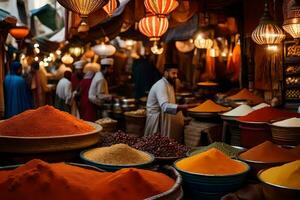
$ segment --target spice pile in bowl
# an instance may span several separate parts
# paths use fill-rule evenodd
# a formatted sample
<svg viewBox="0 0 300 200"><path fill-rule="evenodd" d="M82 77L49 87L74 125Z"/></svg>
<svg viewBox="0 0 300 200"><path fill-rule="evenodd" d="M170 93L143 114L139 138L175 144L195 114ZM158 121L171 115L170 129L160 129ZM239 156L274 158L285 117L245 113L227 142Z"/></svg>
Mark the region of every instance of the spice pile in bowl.
<svg viewBox="0 0 300 200"><path fill-rule="evenodd" d="M0 135L4 136L27 137L40 137L59 136L66 135L81 134L93 131L96 129L82 120L78 119L74 116L66 112L63 112L51 106L47 105L34 110L28 110L24 112L6 120L0 123Z"/></svg>
<svg viewBox="0 0 300 200"><path fill-rule="evenodd" d="M101 172L81 167L65 164L67 163L55 163L51 164L38 160L31 160L31 161L15 169L0 170L0 190L1 198L6 200L13 199L31 200L36 199L51 200L55 199L60 200L64 199L81 200L85 199L92 200L106 199L107 200L136 200L145 199L167 191L175 184L174 180L164 174L146 170L132 168L122 169L113 173L111 172Z"/></svg>
<svg viewBox="0 0 300 200"><path fill-rule="evenodd" d="M225 107L218 104L217 104L211 100L206 100L205 102L196 107L189 109L188 110L189 112L204 113L213 113L224 112L230 110L230 108L229 107Z"/></svg>
<svg viewBox="0 0 300 200"><path fill-rule="evenodd" d="M125 144L116 144L109 147L102 147L89 150L83 153L82 156L86 159L97 163L113 165L125 165L142 164L151 161L151 156L148 154L141 151L135 149Z"/></svg>

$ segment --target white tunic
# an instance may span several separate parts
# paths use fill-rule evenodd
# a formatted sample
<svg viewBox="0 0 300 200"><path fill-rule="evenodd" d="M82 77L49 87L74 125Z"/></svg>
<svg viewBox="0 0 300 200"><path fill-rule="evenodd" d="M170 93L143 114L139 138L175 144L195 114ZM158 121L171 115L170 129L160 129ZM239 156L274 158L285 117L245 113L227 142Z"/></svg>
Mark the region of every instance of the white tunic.
<svg viewBox="0 0 300 200"><path fill-rule="evenodd" d="M167 136L174 139L178 141L182 138L184 122L183 116L181 111L177 113L177 106L175 96L174 88L164 77L156 82L152 87L149 93L147 101L147 115L145 131L145 135L151 135L160 132L161 135Z"/></svg>
<svg viewBox="0 0 300 200"><path fill-rule="evenodd" d="M91 85L89 91L88 97L91 102L97 105L99 105L103 104L105 97L109 94L107 81L106 80L103 75L102 72L97 72L94 77L91 83Z"/></svg>
<svg viewBox="0 0 300 200"><path fill-rule="evenodd" d="M66 105L67 104L71 104L70 103L72 96L72 85L70 81L64 77L60 79L57 85L56 89L56 93L59 98L65 100Z"/></svg>

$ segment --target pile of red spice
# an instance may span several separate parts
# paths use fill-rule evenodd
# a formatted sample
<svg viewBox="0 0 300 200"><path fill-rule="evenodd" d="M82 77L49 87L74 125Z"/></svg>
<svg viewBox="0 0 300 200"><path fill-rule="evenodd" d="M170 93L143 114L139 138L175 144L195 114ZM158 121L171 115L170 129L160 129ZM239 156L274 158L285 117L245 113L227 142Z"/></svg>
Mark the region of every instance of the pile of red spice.
<svg viewBox="0 0 300 200"><path fill-rule="evenodd" d="M299 113L295 113L270 107L266 107L259 109L252 112L245 116L242 116L238 118L238 121L245 122L262 122L269 123L269 122L281 120L294 117L300 117L300 115Z"/></svg>
<svg viewBox="0 0 300 200"><path fill-rule="evenodd" d="M22 113L4 121L0 123L0 135L7 136L32 137L39 137L54 136L69 135L86 133L95 130L95 128L83 121L68 113L58 110L51 106L47 105L34 110L29 110Z"/></svg>
<svg viewBox="0 0 300 200"><path fill-rule="evenodd" d="M141 200L158 194L166 191L174 185L174 180L161 173L146 170L130 168L120 170L116 172L100 172L75 166L69 165L62 163L49 164L40 160L32 160L24 165L13 170L0 170L0 193L1 199L10 200L31 200L35 199L52 200L64 200L68 199L77 200L97 200L101 199L110 200Z"/></svg>
<svg viewBox="0 0 300 200"><path fill-rule="evenodd" d="M297 149L289 149L281 147L269 141L265 141L265 142L258 145L241 154L240 153L240 157L246 160L258 161L263 162L268 162L272 163L277 162L289 162L294 161L300 159L300 155L295 152L300 151Z"/></svg>

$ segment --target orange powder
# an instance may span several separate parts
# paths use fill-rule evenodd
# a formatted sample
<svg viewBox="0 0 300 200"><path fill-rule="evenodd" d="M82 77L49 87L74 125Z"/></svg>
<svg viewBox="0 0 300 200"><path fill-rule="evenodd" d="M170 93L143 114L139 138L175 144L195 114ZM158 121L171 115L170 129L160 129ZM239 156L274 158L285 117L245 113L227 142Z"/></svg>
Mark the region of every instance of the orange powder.
<svg viewBox="0 0 300 200"><path fill-rule="evenodd" d="M230 108L222 106L213 102L212 100L206 100L205 102L196 107L190 109L187 111L196 112L222 112L230 110Z"/></svg>
<svg viewBox="0 0 300 200"><path fill-rule="evenodd" d="M205 152L197 154L193 156L183 159L176 163L176 166L180 169L184 170L185 171L196 173L214 175L228 175L237 174L246 171L247 167L243 164L230 158L220 151L214 148L211 148Z"/></svg>
<svg viewBox="0 0 300 200"><path fill-rule="evenodd" d="M0 123L0 135L9 136L32 137L55 136L66 135L79 134L89 132L95 130L95 128L86 123L82 120L78 119L74 116L62 111L58 110L51 106L44 106L34 110L29 110L22 113L4 121Z"/></svg>
<svg viewBox="0 0 300 200"><path fill-rule="evenodd" d="M236 94L229 97L228 98L228 99L233 100L248 100L253 104L258 104L264 102L264 99L255 95L248 90L248 89L245 88L243 89Z"/></svg>
<svg viewBox="0 0 300 200"><path fill-rule="evenodd" d="M279 146L269 141L265 141L265 142L258 145L241 154L240 155L241 158L247 160L257 161L266 162L288 162L292 161L297 160L297 157L291 150L279 147Z"/></svg>
<svg viewBox="0 0 300 200"><path fill-rule="evenodd" d="M39 160L33 160L14 170L4 171L0 171L0 189L1 199L10 200L20 199L25 200L39 199L48 200L64 200L68 199L77 200L97 200L101 199L112 200L125 200L129 199L134 200L144 199L166 191L174 185L174 180L163 174L156 172L132 168L120 170L116 172L100 172L69 165L63 163L49 164Z"/></svg>

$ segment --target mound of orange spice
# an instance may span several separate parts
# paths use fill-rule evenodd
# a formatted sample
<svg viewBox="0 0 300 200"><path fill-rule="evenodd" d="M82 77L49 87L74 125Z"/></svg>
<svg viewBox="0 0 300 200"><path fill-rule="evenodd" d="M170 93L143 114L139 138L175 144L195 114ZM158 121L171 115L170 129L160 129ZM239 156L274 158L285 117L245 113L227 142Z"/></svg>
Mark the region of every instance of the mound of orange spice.
<svg viewBox="0 0 300 200"><path fill-rule="evenodd" d="M181 160L176 163L176 167L185 171L195 173L213 175L229 175L238 174L247 170L247 165L232 159L220 151L215 148L211 148L205 152L201 153L195 155Z"/></svg>
<svg viewBox="0 0 300 200"><path fill-rule="evenodd" d="M266 141L256 146L241 154L240 153L240 158L247 160L257 161L262 162L268 162L272 163L277 162L289 162L294 161L298 159L300 159L300 155L296 152L299 151L299 147L298 147L294 149L289 149L281 147L269 141Z"/></svg>
<svg viewBox="0 0 300 200"><path fill-rule="evenodd" d="M241 90L237 93L231 96L227 97L228 99L233 100L246 100L250 101L250 103L255 105L260 103L264 102L264 99L260 97L255 95L248 90L248 89L245 88Z"/></svg>
<svg viewBox="0 0 300 200"><path fill-rule="evenodd" d="M86 123L82 120L78 119L74 116L62 111L58 110L51 106L44 106L34 110L29 110L15 116L4 121L0 123L0 135L7 136L32 137L55 136L66 135L79 134L89 132L95 130L95 128Z"/></svg>
<svg viewBox="0 0 300 200"><path fill-rule="evenodd" d="M174 180L163 174L156 172L146 170L130 168L120 170L116 172L100 172L75 166L69 165L62 163L49 164L40 160L32 160L24 165L13 170L4 171L0 171L0 189L1 199L10 200L15 200L19 199L26 200L40 199L47 200L64 200L68 199L77 200L97 200L101 199L110 200L141 200L158 194L166 191L174 185Z"/></svg>
<svg viewBox="0 0 300 200"><path fill-rule="evenodd" d="M202 113L201 112L205 113L214 112L222 112L230 110L230 108L222 106L218 104L217 104L211 100L206 100L205 102L196 107L189 109L188 111L194 112L198 112Z"/></svg>

